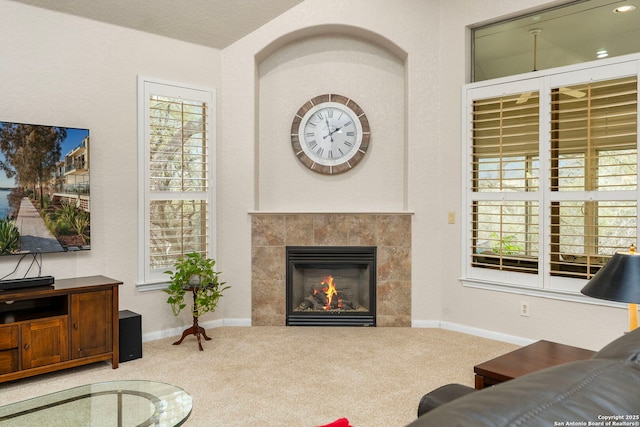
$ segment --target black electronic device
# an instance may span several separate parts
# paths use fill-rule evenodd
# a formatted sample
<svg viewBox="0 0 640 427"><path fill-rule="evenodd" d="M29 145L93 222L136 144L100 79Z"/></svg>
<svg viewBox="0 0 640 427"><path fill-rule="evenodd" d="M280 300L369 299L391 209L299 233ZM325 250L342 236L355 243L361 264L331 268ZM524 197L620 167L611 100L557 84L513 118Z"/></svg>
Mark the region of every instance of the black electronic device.
<svg viewBox="0 0 640 427"><path fill-rule="evenodd" d="M26 288L37 287L52 285L55 283L55 278L52 276L36 276L38 277L33 277L13 279L8 279L0 280L0 291L13 290L17 290Z"/></svg>
<svg viewBox="0 0 640 427"><path fill-rule="evenodd" d="M119 311L119 361L120 363L140 358L142 357L142 345L141 322L141 315L128 310Z"/></svg>

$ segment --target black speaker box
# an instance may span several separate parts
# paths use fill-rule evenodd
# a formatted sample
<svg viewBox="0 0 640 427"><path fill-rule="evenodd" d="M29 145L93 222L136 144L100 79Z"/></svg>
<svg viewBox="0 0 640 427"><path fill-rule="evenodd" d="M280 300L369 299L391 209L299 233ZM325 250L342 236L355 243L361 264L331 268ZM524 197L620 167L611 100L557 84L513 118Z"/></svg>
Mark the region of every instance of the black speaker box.
<svg viewBox="0 0 640 427"><path fill-rule="evenodd" d="M119 311L119 361L120 363L140 358L142 357L141 315L127 310Z"/></svg>

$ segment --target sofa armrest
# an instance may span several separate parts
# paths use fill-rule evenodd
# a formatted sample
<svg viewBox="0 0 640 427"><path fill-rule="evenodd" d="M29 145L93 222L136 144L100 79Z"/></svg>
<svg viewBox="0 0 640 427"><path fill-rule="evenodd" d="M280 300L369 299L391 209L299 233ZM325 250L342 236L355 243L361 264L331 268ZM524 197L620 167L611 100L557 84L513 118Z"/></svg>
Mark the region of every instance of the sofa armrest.
<svg viewBox="0 0 640 427"><path fill-rule="evenodd" d="M616 359L634 361L640 360L640 327L622 336L605 346L592 357L594 359Z"/></svg>
<svg viewBox="0 0 640 427"><path fill-rule="evenodd" d="M637 392L640 385L640 362L605 359L591 359L566 363L525 375L461 397L440 406L422 415L406 427L432 427L437 426L482 427L543 426L551 426L559 420L597 421L602 414L637 414L640 407L640 393Z"/></svg>
<svg viewBox="0 0 640 427"><path fill-rule="evenodd" d="M435 408L458 398L476 391L474 388L459 384L447 384L436 389L424 395L419 402L417 417L419 417L424 414Z"/></svg>

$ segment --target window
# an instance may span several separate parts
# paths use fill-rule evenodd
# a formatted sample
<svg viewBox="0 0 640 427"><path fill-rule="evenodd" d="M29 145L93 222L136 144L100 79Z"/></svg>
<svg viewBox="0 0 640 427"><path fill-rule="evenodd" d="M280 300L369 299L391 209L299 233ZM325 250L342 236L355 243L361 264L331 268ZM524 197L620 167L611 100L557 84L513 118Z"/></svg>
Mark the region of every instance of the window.
<svg viewBox="0 0 640 427"><path fill-rule="evenodd" d="M465 115L467 141L465 207L469 226L465 233L466 279L505 285L563 291L578 291L616 251L627 250L636 240L638 233L638 140L638 74L640 57L596 67L591 64L573 67L573 71L553 72L527 80L517 79L467 85Z"/></svg>
<svg viewBox="0 0 640 427"><path fill-rule="evenodd" d="M214 99L213 91L187 87L176 84L151 81L141 77L139 81L140 137L139 161L141 198L139 207L141 230L139 254L139 283L144 284L165 282L169 277L163 272L169 270L177 259L187 253L198 252L213 257L215 220L213 169L215 148L212 140L214 117L213 113Z"/></svg>
<svg viewBox="0 0 640 427"><path fill-rule="evenodd" d="M589 278L618 250L624 249L635 243L637 224L637 77L633 76L552 89L551 93L550 182L551 196L550 209L550 270L552 275Z"/></svg>
<svg viewBox="0 0 640 427"><path fill-rule="evenodd" d="M527 14L471 28L472 77L475 82L525 73L592 61L597 59L631 54L640 52L640 8L623 13L614 13L614 9L625 3L608 0L573 0L541 10L537 10Z"/></svg>
<svg viewBox="0 0 640 427"><path fill-rule="evenodd" d="M538 210L537 193L539 185L539 156L538 151L539 125L538 94L531 92L524 98L520 96L504 96L473 101L472 170L472 249L474 266L501 270L537 272L538 235L537 222ZM495 199L499 193L500 200Z"/></svg>

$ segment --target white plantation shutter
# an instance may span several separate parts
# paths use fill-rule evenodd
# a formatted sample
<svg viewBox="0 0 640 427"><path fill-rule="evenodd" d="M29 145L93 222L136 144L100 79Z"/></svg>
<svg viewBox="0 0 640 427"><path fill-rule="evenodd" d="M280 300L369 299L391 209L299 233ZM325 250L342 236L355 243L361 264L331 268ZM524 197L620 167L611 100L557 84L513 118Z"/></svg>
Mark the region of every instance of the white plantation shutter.
<svg viewBox="0 0 640 427"><path fill-rule="evenodd" d="M600 201L587 200L583 201L571 201L551 202L551 216L550 266L551 274L555 276L583 278L587 279L592 277L607 260L616 252L629 247L636 242L637 217L637 204L636 200L618 201Z"/></svg>
<svg viewBox="0 0 640 427"><path fill-rule="evenodd" d="M537 93L528 93L525 102L522 94L473 101L472 138L473 164L473 181L472 190L476 192L501 191L510 192L520 192L537 191L538 184L539 108Z"/></svg>
<svg viewBox="0 0 640 427"><path fill-rule="evenodd" d="M472 261L472 266L504 270L533 273L537 272L538 266L538 203L527 201L506 201L502 202L490 201L475 201L472 208L474 212L472 250L474 254Z"/></svg>
<svg viewBox="0 0 640 427"><path fill-rule="evenodd" d="M465 229L465 283L475 286L578 292L591 277L617 252L638 244L638 113L638 73L640 69L640 54L632 58L615 61L603 66L601 62L538 72L530 78L518 76L467 85L465 93L465 122L463 131L466 139L465 184L467 225Z"/></svg>
<svg viewBox="0 0 640 427"><path fill-rule="evenodd" d="M213 155L215 151L212 140L213 131L213 91L187 88L173 84L168 84L145 81L141 100L144 104L144 149L141 155L145 172L143 190L145 195L144 210L144 256L142 261L144 272L143 282L167 280L163 272L170 269L178 258L188 253L198 252L212 257L214 220L213 195Z"/></svg>
<svg viewBox="0 0 640 427"><path fill-rule="evenodd" d="M473 100L472 106L471 213L471 265L475 267L531 273L538 272L538 203L536 193L539 187L539 98L537 92L525 92L517 94Z"/></svg>
<svg viewBox="0 0 640 427"><path fill-rule="evenodd" d="M637 217L637 76L631 76L551 89L551 130L550 181L551 198L550 221L550 269L552 275L568 277L589 278L616 252L636 243Z"/></svg>

